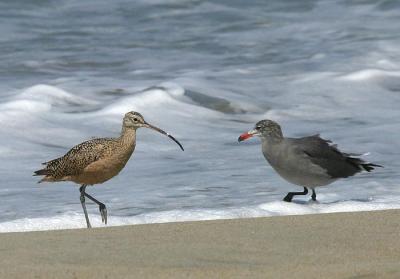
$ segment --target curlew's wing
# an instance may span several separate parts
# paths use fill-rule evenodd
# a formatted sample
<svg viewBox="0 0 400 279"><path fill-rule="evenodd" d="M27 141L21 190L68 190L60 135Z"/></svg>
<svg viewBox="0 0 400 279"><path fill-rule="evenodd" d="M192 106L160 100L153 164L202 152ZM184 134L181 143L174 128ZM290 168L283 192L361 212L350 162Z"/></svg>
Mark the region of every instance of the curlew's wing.
<svg viewBox="0 0 400 279"><path fill-rule="evenodd" d="M368 163L359 158L354 158L355 154L350 154L342 152L338 149L336 145L332 144L331 141L323 139L318 135L315 135L296 139L291 139L297 151L306 155L310 159L313 164L317 165L325 170L330 177L335 178L342 178L351 176L363 170L371 171L375 165L381 167L378 165Z"/></svg>
<svg viewBox="0 0 400 279"><path fill-rule="evenodd" d="M35 175L43 175L47 176L42 181L54 181L61 180L63 177L71 175L77 175L81 173L87 166L96 161L104 157L107 153L112 151L109 149L110 143L115 139L101 138L86 141L74 147L63 156L45 163L46 167L42 169L35 172Z"/></svg>

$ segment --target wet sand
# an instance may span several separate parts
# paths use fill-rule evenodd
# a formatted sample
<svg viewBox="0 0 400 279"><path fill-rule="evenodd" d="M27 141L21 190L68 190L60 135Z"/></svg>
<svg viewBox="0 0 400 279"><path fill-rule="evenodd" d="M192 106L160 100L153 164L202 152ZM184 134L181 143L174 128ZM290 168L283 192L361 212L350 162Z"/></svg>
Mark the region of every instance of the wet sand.
<svg viewBox="0 0 400 279"><path fill-rule="evenodd" d="M309 215L177 223L141 225L92 229L15 233L0 234L0 278L361 278L400 278L400 210Z"/></svg>

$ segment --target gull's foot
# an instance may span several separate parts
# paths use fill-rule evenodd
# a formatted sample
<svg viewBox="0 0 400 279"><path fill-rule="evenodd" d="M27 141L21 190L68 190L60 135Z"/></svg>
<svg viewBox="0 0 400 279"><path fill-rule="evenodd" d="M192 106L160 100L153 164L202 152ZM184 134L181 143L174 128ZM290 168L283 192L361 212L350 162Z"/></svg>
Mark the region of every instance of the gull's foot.
<svg viewBox="0 0 400 279"><path fill-rule="evenodd" d="M319 201L315 199L310 199L309 202L309 204L319 204Z"/></svg>
<svg viewBox="0 0 400 279"><path fill-rule="evenodd" d="M283 201L287 202L291 202L293 197L293 196L289 194L285 196L283 200Z"/></svg>
<svg viewBox="0 0 400 279"><path fill-rule="evenodd" d="M105 205L104 204L100 204L99 206L100 214L101 212L102 222L104 222L106 225L107 223L107 210Z"/></svg>

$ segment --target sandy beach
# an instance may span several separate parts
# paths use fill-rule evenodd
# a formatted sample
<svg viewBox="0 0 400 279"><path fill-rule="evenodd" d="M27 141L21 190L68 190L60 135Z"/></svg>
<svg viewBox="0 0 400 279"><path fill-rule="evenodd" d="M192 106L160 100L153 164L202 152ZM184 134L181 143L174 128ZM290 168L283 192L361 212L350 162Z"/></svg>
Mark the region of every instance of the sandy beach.
<svg viewBox="0 0 400 279"><path fill-rule="evenodd" d="M176 223L140 225L107 228L0 234L0 278L7 278L400 278L400 251L399 224L400 210L310 215Z"/></svg>

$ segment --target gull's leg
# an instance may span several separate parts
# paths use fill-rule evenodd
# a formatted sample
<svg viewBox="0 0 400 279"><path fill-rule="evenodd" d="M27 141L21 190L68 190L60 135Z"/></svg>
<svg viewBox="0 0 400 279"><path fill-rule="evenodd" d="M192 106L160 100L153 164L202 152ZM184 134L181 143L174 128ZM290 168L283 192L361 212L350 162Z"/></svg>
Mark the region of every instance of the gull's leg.
<svg viewBox="0 0 400 279"><path fill-rule="evenodd" d="M308 193L308 189L305 187L304 186L304 191L302 192L289 192L285 197L282 201L291 202L293 197L297 195L306 195Z"/></svg>
<svg viewBox="0 0 400 279"><path fill-rule="evenodd" d="M94 202L99 205L99 209L101 214L102 220L106 225L107 223L107 210L105 204L99 201L90 195L85 192L84 191L84 195L88 198Z"/></svg>
<svg viewBox="0 0 400 279"><path fill-rule="evenodd" d="M311 196L313 201L316 201L316 193L314 188L312 188L312 196Z"/></svg>
<svg viewBox="0 0 400 279"><path fill-rule="evenodd" d="M80 192L80 199L83 210L85 215L87 226L87 228L91 228L91 225L89 220L85 203L85 189L87 185L84 185L84 184L79 188Z"/></svg>

